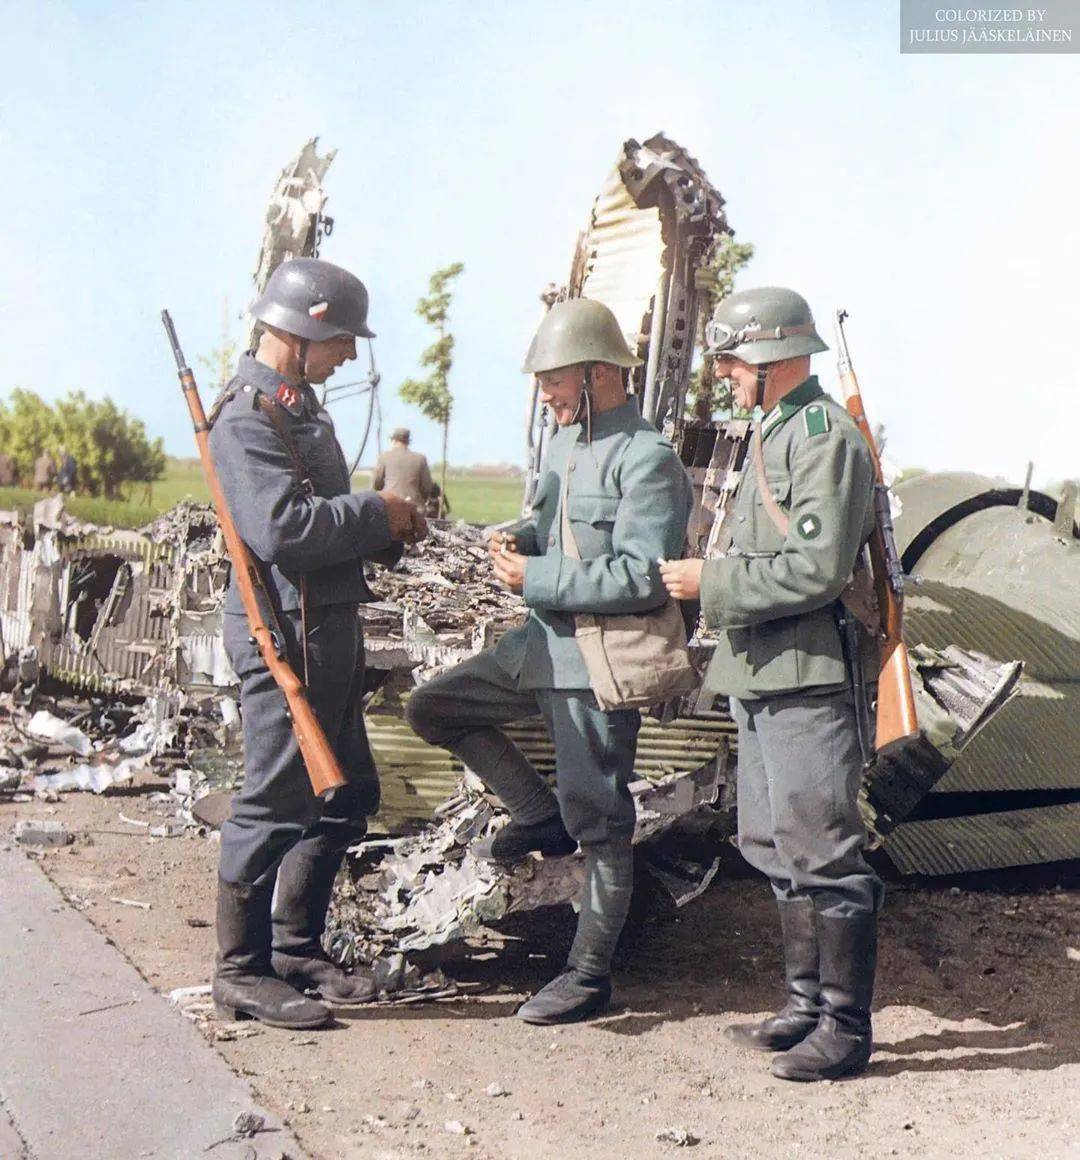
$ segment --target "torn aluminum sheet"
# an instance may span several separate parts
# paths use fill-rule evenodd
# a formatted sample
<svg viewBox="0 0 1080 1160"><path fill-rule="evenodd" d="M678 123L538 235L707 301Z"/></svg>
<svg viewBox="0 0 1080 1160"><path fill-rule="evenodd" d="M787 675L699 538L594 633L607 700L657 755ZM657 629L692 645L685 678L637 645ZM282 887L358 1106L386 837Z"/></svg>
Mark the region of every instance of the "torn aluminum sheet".
<svg viewBox="0 0 1080 1160"><path fill-rule="evenodd" d="M86 790L99 794L116 785L129 783L135 774L149 764L145 756L135 756L112 762L103 761L96 764L82 763L55 773L34 775L29 782L34 792L75 790Z"/></svg>
<svg viewBox="0 0 1080 1160"><path fill-rule="evenodd" d="M505 824L506 814L497 813L471 773L459 785L457 794L440 811L440 818L417 836L391 841L375 871L343 886L335 899L330 938L331 951L344 961L376 961L387 953L408 953L446 944L482 933L488 925L511 913L571 902L580 893L585 867L580 855L544 859L528 858L510 868L476 859L470 844ZM641 780L630 786L638 813L634 842L645 842L664 833L682 818L731 806L725 787L732 776L726 744L709 762L695 770L665 775L654 782Z"/></svg>
<svg viewBox="0 0 1080 1160"><path fill-rule="evenodd" d="M253 276L256 297L262 293L271 274L283 262L294 258L317 256L319 243L323 234L332 232L333 221L324 214L327 197L322 187L322 181L336 154L334 149L320 157L317 148L319 140L316 136L308 141L297 156L282 171L276 183L266 213L266 227L262 241L256 270Z"/></svg>
<svg viewBox="0 0 1080 1160"><path fill-rule="evenodd" d="M34 713L27 725L27 731L34 736L65 746L81 757L88 757L93 751L93 745L89 737L80 730L45 710L40 710Z"/></svg>

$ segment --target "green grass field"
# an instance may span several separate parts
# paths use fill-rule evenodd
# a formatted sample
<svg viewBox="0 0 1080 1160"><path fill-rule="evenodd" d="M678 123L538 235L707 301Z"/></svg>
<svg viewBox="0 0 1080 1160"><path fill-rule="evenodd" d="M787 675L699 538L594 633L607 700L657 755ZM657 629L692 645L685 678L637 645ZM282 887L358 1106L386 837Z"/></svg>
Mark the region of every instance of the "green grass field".
<svg viewBox="0 0 1080 1160"><path fill-rule="evenodd" d="M139 528L186 497L209 503L209 494L198 460L169 458L163 478L155 483L149 493L141 486L134 488L126 500L112 501L76 495L67 497L66 508L78 519L125 528ZM448 474L447 491L452 508L451 517L482 524L494 523L513 518L520 511L523 483L520 477L494 475L451 469ZM42 496L30 490L19 488L0 488L0 510L29 509ZM370 485L369 472L358 472L353 481L354 490L362 490ZM433 473L438 480L438 470L433 468Z"/></svg>

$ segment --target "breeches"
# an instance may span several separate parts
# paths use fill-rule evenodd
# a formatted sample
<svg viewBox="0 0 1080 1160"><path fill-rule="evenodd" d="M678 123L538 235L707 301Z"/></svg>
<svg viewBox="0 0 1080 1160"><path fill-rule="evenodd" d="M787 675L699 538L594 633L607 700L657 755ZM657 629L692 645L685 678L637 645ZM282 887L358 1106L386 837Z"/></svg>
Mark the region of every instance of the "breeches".
<svg viewBox="0 0 1080 1160"><path fill-rule="evenodd" d="M519 821L538 821L560 809L567 832L585 848L609 842L629 843L635 827L635 810L630 792L640 715L636 710L600 711L590 690L518 689L518 681L502 668L488 649L412 692L406 714L413 729L428 742L450 749L487 783ZM541 714L556 750L557 806L542 778L498 726Z"/></svg>
<svg viewBox="0 0 1080 1160"><path fill-rule="evenodd" d="M379 785L362 715L364 653L361 631L354 604L328 606L311 610L308 617L309 699L347 779L347 785L320 800L312 789L286 711L286 700L251 640L246 616L224 615L224 644L239 681L244 745L244 780L232 803L232 814L221 830L220 872L225 881L253 885L273 874L285 853L300 842L312 856L341 851L366 833L366 817L378 811ZM299 614L284 613L279 617L290 662L299 674L303 672Z"/></svg>
<svg viewBox="0 0 1080 1160"><path fill-rule="evenodd" d="M857 806L862 767L850 690L819 695L794 693L747 701L732 700L732 710L739 730L738 797L739 849L748 862L769 877L776 896L781 900L810 895L821 913L841 917L878 910L884 887L863 857L867 837Z"/></svg>

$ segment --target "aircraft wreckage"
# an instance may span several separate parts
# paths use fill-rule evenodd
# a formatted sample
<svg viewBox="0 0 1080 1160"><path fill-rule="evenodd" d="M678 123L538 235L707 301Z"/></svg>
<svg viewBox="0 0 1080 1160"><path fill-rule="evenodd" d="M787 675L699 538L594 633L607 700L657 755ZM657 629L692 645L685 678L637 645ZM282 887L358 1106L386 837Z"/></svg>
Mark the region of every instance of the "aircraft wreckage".
<svg viewBox="0 0 1080 1160"><path fill-rule="evenodd" d="M936 874L1080 858L1080 558L1075 484L1067 484L1059 501L1028 487L963 474L925 474L893 487L894 519L908 585L906 626L923 737L902 759L879 762L868 771L862 796L866 819L886 855L904 873ZM136 533L79 524L53 499L37 504L32 517L0 512L0 621L4 687L14 733L0 753L0 788L105 788L147 763L167 770L186 814L210 821L240 769L234 680L219 637L228 563L210 509L185 502ZM429 539L371 580L381 599L361 608L370 674L367 722L384 783L384 828L402 836L366 842L359 874L338 891L334 940L340 953L379 960L475 934L507 913L572 899L579 883L578 858L531 860L510 870L478 863L467 847L499 819L497 806L452 756L415 738L400 712L411 687L494 642L525 610L489 576L481 529L435 521ZM747 453L747 422L700 414L687 404L700 317L709 311L710 257L729 230L722 199L692 156L659 134L623 145L578 241L566 286L548 288L543 301L584 294L607 302L643 363L632 379L644 413L672 440L692 478L696 499L689 537L692 551L707 556L721 549L726 515ZM716 871L717 860L683 857L684 835L734 831L735 730L726 708L699 692L656 708L641 730L634 795L649 868L680 904L697 895ZM282 175L271 203L255 289L284 258L312 253L329 228L322 183L333 153L320 157L312 140ZM530 467L522 498L526 512L551 430L534 394L528 428ZM539 719L508 730L541 771L553 771L553 752ZM353 389L377 409L378 374L371 370ZM19 769L19 737L32 755L37 775ZM700 630L692 645L705 661L712 643Z"/></svg>

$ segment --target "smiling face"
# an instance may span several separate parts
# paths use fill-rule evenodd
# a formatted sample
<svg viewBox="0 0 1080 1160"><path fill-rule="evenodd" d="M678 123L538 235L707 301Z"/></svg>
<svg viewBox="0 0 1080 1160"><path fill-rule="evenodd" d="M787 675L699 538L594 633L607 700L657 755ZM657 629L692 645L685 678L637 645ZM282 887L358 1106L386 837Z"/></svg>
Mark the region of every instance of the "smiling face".
<svg viewBox="0 0 1080 1160"><path fill-rule="evenodd" d="M577 364L548 371L540 372L537 376L540 400L549 408L559 426L566 426L574 422L579 407L583 385L583 364Z"/></svg>
<svg viewBox="0 0 1080 1160"><path fill-rule="evenodd" d="M356 358L356 340L351 334L343 334L324 341L310 343L307 350L306 367L306 379L311 384L323 384L337 368L346 362Z"/></svg>
<svg viewBox="0 0 1080 1160"><path fill-rule="evenodd" d="M733 401L738 408L744 411L751 411L755 405L757 390L757 367L731 356L718 355L714 360L714 374L717 379L729 379L731 383Z"/></svg>

